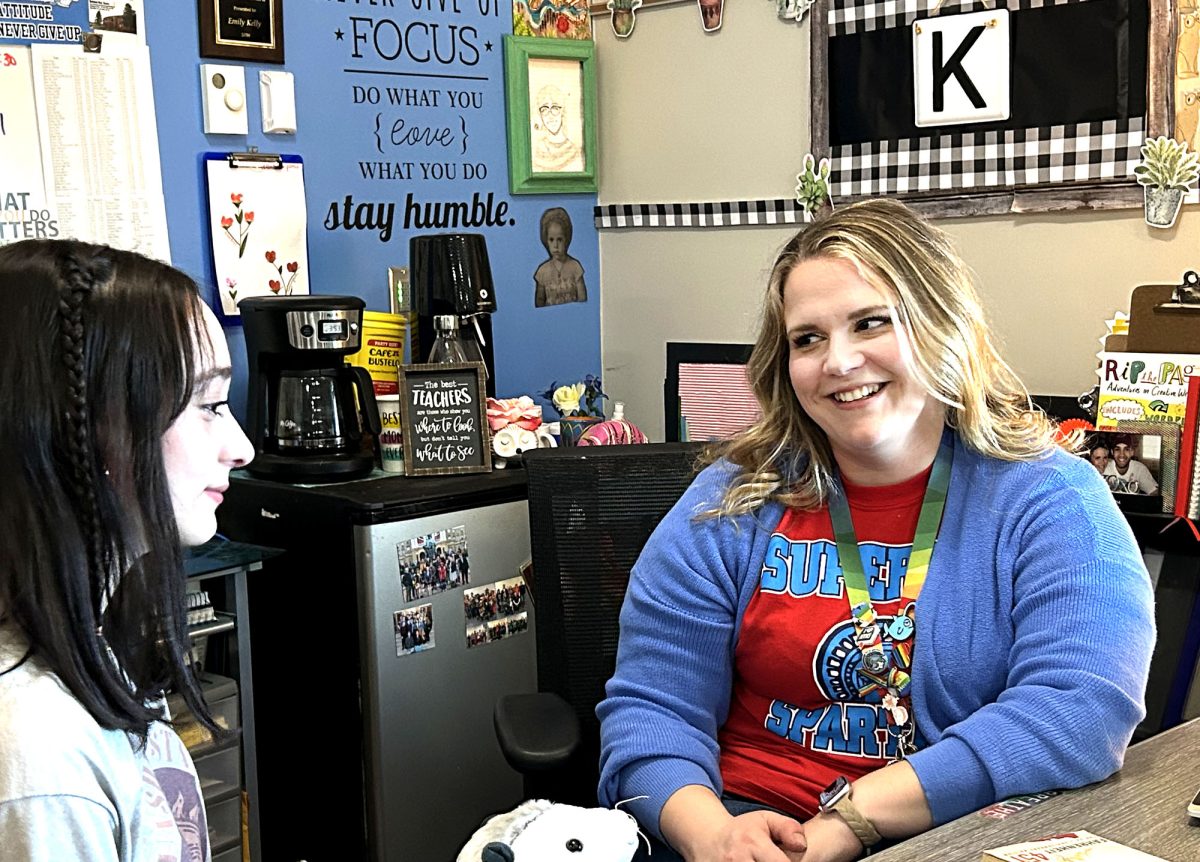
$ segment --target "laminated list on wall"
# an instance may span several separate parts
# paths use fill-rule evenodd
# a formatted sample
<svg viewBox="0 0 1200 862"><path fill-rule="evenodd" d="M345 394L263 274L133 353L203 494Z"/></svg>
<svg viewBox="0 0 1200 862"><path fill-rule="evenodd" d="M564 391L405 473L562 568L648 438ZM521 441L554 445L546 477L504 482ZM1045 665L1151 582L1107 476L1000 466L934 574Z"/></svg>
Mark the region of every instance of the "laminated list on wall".
<svg viewBox="0 0 1200 862"><path fill-rule="evenodd" d="M70 237L107 244L170 261L148 49L135 45L120 53L84 54L78 46L37 45L3 47L11 74L0 76L0 116L4 116L5 133L0 138L0 154L22 153L22 159L0 160L0 219L5 226L0 242L37 237ZM32 105L36 124L28 114ZM18 122L8 123L9 112Z"/></svg>
<svg viewBox="0 0 1200 862"><path fill-rule="evenodd" d="M40 145L38 137L30 51L26 46L0 45L0 245L20 239L57 234L57 222L51 210L44 183Z"/></svg>

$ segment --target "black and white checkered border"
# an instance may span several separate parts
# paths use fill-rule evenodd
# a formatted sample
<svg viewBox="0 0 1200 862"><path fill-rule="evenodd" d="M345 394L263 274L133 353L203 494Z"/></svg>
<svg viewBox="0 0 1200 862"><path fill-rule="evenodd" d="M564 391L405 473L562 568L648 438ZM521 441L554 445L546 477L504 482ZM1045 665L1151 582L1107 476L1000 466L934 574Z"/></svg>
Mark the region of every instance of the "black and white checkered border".
<svg viewBox="0 0 1200 862"><path fill-rule="evenodd" d="M601 205L594 208L595 226L599 229L640 228L700 228L759 225L801 224L804 220L803 207L793 200L778 199L723 202L619 204Z"/></svg>
<svg viewBox="0 0 1200 862"><path fill-rule="evenodd" d="M1145 137L1144 117L1130 119L971 134L953 134L834 147L831 163L830 189L833 198L918 192L1132 178L1132 169L1141 159L1140 149Z"/></svg>
<svg viewBox="0 0 1200 862"><path fill-rule="evenodd" d="M939 5L937 0L877 0L873 3L866 0L832 0L827 15L830 36L850 35L855 33L910 25L918 19L931 17L931 10L936 8L937 14L982 11L993 8L993 4L971 0L945 0ZM1088 2L1088 0L1008 0L1001 4L1011 12L1071 3Z"/></svg>

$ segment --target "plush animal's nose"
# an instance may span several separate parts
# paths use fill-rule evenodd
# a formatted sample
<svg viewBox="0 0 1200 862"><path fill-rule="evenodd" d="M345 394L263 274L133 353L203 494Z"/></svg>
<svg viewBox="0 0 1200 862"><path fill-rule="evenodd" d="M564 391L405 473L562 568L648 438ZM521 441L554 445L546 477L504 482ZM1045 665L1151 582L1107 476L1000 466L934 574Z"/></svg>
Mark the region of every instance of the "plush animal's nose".
<svg viewBox="0 0 1200 862"><path fill-rule="evenodd" d="M577 839L573 838L567 841L565 847L569 852L574 853L582 852L583 848L582 842Z"/></svg>

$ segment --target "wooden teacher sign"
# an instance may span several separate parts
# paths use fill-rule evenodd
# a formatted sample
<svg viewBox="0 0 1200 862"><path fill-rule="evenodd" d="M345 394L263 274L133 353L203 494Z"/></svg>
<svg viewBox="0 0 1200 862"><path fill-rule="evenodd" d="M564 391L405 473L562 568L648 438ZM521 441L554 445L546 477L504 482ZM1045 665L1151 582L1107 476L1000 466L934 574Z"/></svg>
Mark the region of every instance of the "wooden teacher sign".
<svg viewBox="0 0 1200 862"><path fill-rule="evenodd" d="M484 364L478 362L466 363L401 365L399 372L401 426L406 474L411 475L445 475L489 471L491 467L491 451L486 419Z"/></svg>
<svg viewBox="0 0 1200 862"><path fill-rule="evenodd" d="M268 63L284 63L282 0L199 0L200 56L208 58L236 59Z"/></svg>

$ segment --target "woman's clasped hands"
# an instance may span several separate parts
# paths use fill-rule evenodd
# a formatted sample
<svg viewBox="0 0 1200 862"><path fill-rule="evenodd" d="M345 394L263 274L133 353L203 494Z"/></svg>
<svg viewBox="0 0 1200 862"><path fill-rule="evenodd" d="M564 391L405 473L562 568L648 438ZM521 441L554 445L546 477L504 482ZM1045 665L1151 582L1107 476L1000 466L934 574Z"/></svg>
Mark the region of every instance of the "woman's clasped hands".
<svg viewBox="0 0 1200 862"><path fill-rule="evenodd" d="M681 848L688 862L802 862L806 857L807 842L804 827L798 820L776 812L760 810L733 816L727 814L719 820L714 820L709 828L697 830L689 847Z"/></svg>
<svg viewBox="0 0 1200 862"><path fill-rule="evenodd" d="M711 829L699 835L684 856L692 862L848 862L859 857L864 848L850 829L834 815L819 815L803 824L795 819L773 811L760 810L728 817Z"/></svg>
<svg viewBox="0 0 1200 862"><path fill-rule="evenodd" d="M768 809L760 809L734 815L706 788L693 785L682 788L673 795L663 810L662 827L684 859L690 862L848 862L862 854L863 847L845 822L835 814L820 814L804 823L790 816Z"/></svg>

